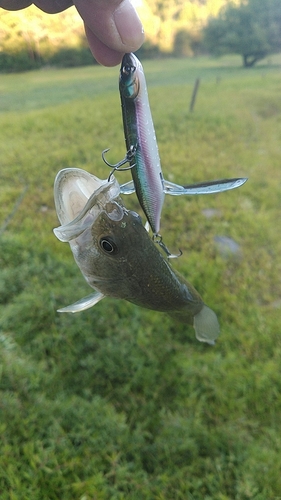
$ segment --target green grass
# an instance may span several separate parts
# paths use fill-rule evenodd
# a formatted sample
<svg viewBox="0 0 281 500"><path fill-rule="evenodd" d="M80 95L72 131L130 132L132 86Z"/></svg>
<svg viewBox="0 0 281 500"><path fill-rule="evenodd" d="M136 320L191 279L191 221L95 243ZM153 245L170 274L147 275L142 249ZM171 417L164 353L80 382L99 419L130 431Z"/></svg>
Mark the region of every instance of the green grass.
<svg viewBox="0 0 281 500"><path fill-rule="evenodd" d="M125 153L117 85L118 69L94 67L55 71L51 70L1 76L0 215L0 493L2 500L251 500L276 500L281 498L281 389L280 374L281 352L280 327L281 288L280 282L281 260L280 220L281 148L280 61L278 57L249 70L242 69L238 58L147 61L144 65L149 86L149 93L165 178L178 182L188 183L221 177L248 176L250 180L240 190L202 197L166 197L162 217L162 234L171 251L183 250L183 256L172 263L198 290L218 315L222 334L214 347L197 343L192 329L156 312L144 310L123 301L104 300L92 309L77 315L58 315L56 309L91 293L73 260L69 247L57 241L51 230L58 224L53 201L53 180L59 169L69 166L84 168L102 178L108 176L108 169L101 160L101 151L109 146L108 160L117 162ZM222 257L213 239L217 236L229 236L240 245L242 258ZM194 79L202 79L194 112L188 111ZM141 212L133 194L125 199L128 208ZM120 182L130 179L130 173L118 173ZM205 209L215 209L214 216L208 219L204 214Z"/></svg>

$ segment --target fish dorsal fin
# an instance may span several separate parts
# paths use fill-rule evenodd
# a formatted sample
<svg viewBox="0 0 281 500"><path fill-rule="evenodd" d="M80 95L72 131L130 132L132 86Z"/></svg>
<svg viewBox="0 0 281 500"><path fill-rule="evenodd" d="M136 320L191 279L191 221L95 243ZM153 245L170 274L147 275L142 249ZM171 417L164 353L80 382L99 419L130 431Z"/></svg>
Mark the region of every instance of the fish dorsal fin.
<svg viewBox="0 0 281 500"><path fill-rule="evenodd" d="M97 291L93 293L66 307L58 309L58 313L59 312L75 313L83 311L95 305L96 304L106 296L101 293L101 292Z"/></svg>

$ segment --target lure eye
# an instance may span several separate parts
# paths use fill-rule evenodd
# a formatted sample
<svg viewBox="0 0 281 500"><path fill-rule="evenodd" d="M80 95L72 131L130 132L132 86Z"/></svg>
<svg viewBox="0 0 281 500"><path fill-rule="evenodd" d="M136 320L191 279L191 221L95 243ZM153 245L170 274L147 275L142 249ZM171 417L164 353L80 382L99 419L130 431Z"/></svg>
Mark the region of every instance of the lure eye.
<svg viewBox="0 0 281 500"><path fill-rule="evenodd" d="M100 245L103 251L109 254L112 254L117 253L117 247L114 241L109 237L105 237L100 239Z"/></svg>
<svg viewBox="0 0 281 500"><path fill-rule="evenodd" d="M123 74L127 75L128 76L132 74L132 72L133 74L136 68L135 67L128 64L127 64L123 66L122 70Z"/></svg>

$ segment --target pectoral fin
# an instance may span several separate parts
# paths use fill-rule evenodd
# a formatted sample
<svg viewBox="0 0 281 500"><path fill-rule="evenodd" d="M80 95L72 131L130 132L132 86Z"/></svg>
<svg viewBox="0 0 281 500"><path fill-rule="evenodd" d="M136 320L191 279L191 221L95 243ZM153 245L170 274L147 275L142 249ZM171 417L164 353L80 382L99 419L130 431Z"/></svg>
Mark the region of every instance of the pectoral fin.
<svg viewBox="0 0 281 500"><path fill-rule="evenodd" d="M58 312L61 312L74 313L83 311L93 306L105 297L101 292L96 291L96 292L89 295L70 305L63 308L58 309Z"/></svg>
<svg viewBox="0 0 281 500"><path fill-rule="evenodd" d="M181 186L168 181L164 180L164 193L177 196L178 195L189 195L210 194L229 190L237 188L243 185L247 180L247 178L234 178L232 179L223 179L219 180L209 181Z"/></svg>
<svg viewBox="0 0 281 500"><path fill-rule="evenodd" d="M220 331L218 320L216 315L213 310L204 304L204 305L200 312L194 317L194 321L193 325L196 333L196 337L199 341L209 343L207 344L213 345L215 344L215 340L218 336Z"/></svg>

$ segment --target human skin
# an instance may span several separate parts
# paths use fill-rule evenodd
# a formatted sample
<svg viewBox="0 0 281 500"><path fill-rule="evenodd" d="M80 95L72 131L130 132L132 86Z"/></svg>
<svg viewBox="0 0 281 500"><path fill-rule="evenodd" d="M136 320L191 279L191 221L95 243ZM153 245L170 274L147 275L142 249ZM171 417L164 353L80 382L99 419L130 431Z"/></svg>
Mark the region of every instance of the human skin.
<svg viewBox="0 0 281 500"><path fill-rule="evenodd" d="M105 66L115 66L121 62L124 53L136 51L142 44L144 40L144 33L142 25L137 13L130 0L38 0L34 2L27 0L0 0L0 7L9 10L21 10L33 4L45 12L50 14L54 14L62 11L74 5L79 13L84 23L85 31L91 51L98 62Z"/></svg>

